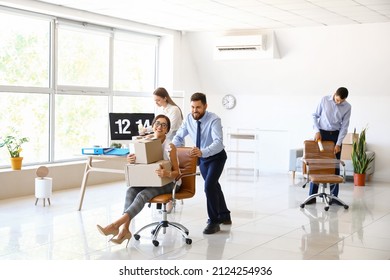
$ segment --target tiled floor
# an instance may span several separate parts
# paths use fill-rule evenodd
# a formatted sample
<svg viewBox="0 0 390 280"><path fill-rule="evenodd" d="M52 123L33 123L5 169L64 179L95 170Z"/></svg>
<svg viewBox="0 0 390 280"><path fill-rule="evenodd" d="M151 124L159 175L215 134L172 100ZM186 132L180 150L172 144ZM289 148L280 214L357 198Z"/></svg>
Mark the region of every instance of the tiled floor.
<svg viewBox="0 0 390 280"><path fill-rule="evenodd" d="M302 189L299 177L293 182L290 174L261 175L256 181L251 177L222 176L221 181L233 222L231 226L221 225L221 232L211 235L202 234L207 219L202 177L197 179L197 193L194 198L178 204L175 213L169 215L169 219L181 222L188 227L193 242L188 246L174 230L168 229L166 234L160 236L160 246L154 247L147 230L139 241L132 239L128 247L112 244L96 230L96 224L106 225L121 215L125 188L123 182L88 187L82 211L77 211L79 195L79 189L55 192L52 197L50 206L43 207L42 200L35 206L35 197L31 196L15 199L0 201L0 260L70 260L148 260L153 259L176 260L217 260L221 259L242 260L390 260L390 184L370 181L365 187L354 187L350 181L340 188L340 197L351 206L348 210L338 206L333 206L325 213L321 201L302 209L298 206L307 197L308 189ZM132 223L133 231L145 224L159 218L159 212L154 208L145 207Z"/></svg>

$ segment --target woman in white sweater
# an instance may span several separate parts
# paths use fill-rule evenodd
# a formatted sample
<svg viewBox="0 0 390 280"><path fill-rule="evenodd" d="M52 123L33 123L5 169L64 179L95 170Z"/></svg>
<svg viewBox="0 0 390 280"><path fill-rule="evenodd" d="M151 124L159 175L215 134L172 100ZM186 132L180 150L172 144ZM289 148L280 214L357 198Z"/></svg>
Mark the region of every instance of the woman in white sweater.
<svg viewBox="0 0 390 280"><path fill-rule="evenodd" d="M155 114L156 115L162 114L167 116L171 122L171 130L167 135L167 139L172 140L178 129L181 125L183 120L183 115L181 109L177 105L172 99L166 89L162 87L158 87L153 93L154 100L157 106Z"/></svg>

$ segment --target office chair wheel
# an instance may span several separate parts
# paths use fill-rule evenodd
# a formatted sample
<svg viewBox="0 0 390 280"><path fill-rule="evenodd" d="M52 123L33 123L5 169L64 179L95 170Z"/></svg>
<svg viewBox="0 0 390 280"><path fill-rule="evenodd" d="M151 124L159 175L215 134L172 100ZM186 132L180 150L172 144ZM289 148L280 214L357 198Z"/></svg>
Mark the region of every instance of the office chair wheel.
<svg viewBox="0 0 390 280"><path fill-rule="evenodd" d="M302 210L305 206L305 204L300 204L300 208L302 208Z"/></svg>
<svg viewBox="0 0 390 280"><path fill-rule="evenodd" d="M324 209L326 211L330 210L329 209L329 206L325 206Z"/></svg>
<svg viewBox="0 0 390 280"><path fill-rule="evenodd" d="M186 244L190 245L191 243L192 245L192 239L188 238L185 239Z"/></svg>
<svg viewBox="0 0 390 280"><path fill-rule="evenodd" d="M155 240L152 241L152 242L155 247L159 246L159 241Z"/></svg>
<svg viewBox="0 0 390 280"><path fill-rule="evenodd" d="M348 209L350 207L348 205L344 205L344 209Z"/></svg>
<svg viewBox="0 0 390 280"><path fill-rule="evenodd" d="M135 240L139 240L140 239L140 235L139 234L135 234L134 237Z"/></svg>

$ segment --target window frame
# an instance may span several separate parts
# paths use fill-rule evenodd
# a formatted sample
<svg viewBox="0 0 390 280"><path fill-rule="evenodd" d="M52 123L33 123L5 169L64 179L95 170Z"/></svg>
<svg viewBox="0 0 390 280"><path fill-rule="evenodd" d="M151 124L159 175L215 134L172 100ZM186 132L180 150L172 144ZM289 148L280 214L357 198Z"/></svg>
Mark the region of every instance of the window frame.
<svg viewBox="0 0 390 280"><path fill-rule="evenodd" d="M113 111L113 98L116 96L139 97L151 98L152 92L132 91L113 91L113 79L114 44L116 36L123 34L140 38L147 40L154 40L155 43L153 88L155 88L157 83L158 63L160 36L128 30L105 26L92 24L74 20L47 15L5 7L0 7L0 12L8 12L15 15L48 20L50 24L49 37L49 83L48 87L32 87L18 86L0 85L0 92L7 92L36 94L49 94L49 152L49 161L27 164L25 165L46 164L65 162L79 160L83 158L80 152L80 158L72 158L68 160L55 160L55 122L55 117L56 113L55 100L57 94L68 95L108 96L107 113L107 124L108 122L108 113ZM59 25L68 25L73 28L81 27L92 32L105 32L110 36L109 43L108 87L75 86L69 85L58 85L58 29ZM0 165L0 169L4 167ZM107 139L108 143L111 140Z"/></svg>

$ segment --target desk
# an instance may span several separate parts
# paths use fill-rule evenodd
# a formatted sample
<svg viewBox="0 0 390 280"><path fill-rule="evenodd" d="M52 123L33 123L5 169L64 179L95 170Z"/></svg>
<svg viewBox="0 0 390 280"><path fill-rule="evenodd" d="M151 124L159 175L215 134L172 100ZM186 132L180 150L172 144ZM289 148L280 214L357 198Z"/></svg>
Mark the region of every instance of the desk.
<svg viewBox="0 0 390 280"><path fill-rule="evenodd" d="M110 173L125 174L125 170L123 165L123 169L97 167L93 166L93 162L96 161L123 161L124 165L127 163L127 156L120 156L98 155L90 155L87 160L83 178L82 183L80 189L80 197L78 210L80 211L82 207L84 197L88 178L90 172L101 172Z"/></svg>

